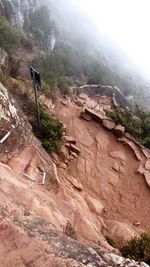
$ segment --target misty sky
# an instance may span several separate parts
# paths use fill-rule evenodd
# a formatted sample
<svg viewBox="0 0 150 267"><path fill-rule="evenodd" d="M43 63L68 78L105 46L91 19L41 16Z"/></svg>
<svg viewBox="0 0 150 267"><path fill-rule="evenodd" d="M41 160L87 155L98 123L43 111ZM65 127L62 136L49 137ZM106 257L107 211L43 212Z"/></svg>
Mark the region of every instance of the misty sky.
<svg viewBox="0 0 150 267"><path fill-rule="evenodd" d="M101 32L102 31L111 38L118 44L119 44L124 51L140 66L142 72L150 76L150 0L74 0L76 4L80 5L90 16L98 26Z"/></svg>

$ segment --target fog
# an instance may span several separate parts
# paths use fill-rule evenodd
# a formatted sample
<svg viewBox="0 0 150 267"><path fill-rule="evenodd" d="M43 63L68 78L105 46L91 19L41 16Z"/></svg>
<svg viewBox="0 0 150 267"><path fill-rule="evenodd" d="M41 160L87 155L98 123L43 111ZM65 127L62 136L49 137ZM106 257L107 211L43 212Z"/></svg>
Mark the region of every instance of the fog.
<svg viewBox="0 0 150 267"><path fill-rule="evenodd" d="M150 8L150 0L78 0L74 0L92 19L95 23L100 31L106 34L109 38L111 40L117 44L135 63L140 68L141 72L147 76L147 79L150 75L150 27L150 14L149 16Z"/></svg>
<svg viewBox="0 0 150 267"><path fill-rule="evenodd" d="M150 0L41 0L42 3L49 3L50 9L56 8L62 20L62 25L64 23L70 37L74 35L74 40L76 36L78 30L81 35L89 31L89 37L95 47L100 48L102 53L112 64L113 61L116 66L119 61L121 68L128 69L128 72L137 72L136 74L142 75L150 83L150 69L149 65L150 61L150 36L149 32L150 18L149 14L150 10ZM108 55L102 52L102 47L108 50ZM86 21L86 15L89 20L90 21ZM52 14L56 13L52 9ZM110 51L112 55L110 56Z"/></svg>

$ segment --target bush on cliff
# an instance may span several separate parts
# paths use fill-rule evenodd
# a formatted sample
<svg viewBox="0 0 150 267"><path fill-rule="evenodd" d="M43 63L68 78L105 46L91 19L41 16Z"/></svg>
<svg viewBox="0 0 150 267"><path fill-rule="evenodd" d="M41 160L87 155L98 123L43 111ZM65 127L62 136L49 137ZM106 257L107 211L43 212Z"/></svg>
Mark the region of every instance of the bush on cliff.
<svg viewBox="0 0 150 267"><path fill-rule="evenodd" d="M56 33L56 27L54 22L50 17L49 11L47 7L45 6L41 6L40 8L33 13L30 19L31 25L31 30L33 33L41 48L47 52L49 49L49 36L51 36L55 31Z"/></svg>
<svg viewBox="0 0 150 267"><path fill-rule="evenodd" d="M115 248L116 248L117 245L115 240L111 237L107 235L105 237L106 241L107 239L108 244Z"/></svg>
<svg viewBox="0 0 150 267"><path fill-rule="evenodd" d="M32 123L35 134L41 141L43 146L48 152L53 153L51 152L59 153L60 151L60 143L62 136L63 130L63 126L61 122L57 119L52 116L42 108L42 105L40 108L40 113L41 127L38 127L37 121L35 121Z"/></svg>
<svg viewBox="0 0 150 267"><path fill-rule="evenodd" d="M137 107L137 111L136 113L137 117L133 116L133 114L124 110L120 109L121 108L116 108L115 111L109 112L106 114L114 120L116 124L120 124L125 127L126 131L127 132L131 134L133 136L140 142L145 146L150 149L150 139L149 135L150 129L150 113L148 113L142 110L141 108Z"/></svg>
<svg viewBox="0 0 150 267"><path fill-rule="evenodd" d="M30 37L24 36L22 38L21 44L22 42L23 47L30 51L31 53L33 50L34 44L32 39Z"/></svg>
<svg viewBox="0 0 150 267"><path fill-rule="evenodd" d="M135 237L130 240L126 242L126 244L121 247L120 251L124 257L130 258L135 260L138 261L143 261L150 265L150 233L144 233L139 237Z"/></svg>
<svg viewBox="0 0 150 267"><path fill-rule="evenodd" d="M21 37L22 37L21 32L14 27L11 26L6 19L2 16L0 16L0 47L5 49L8 53L11 53L12 51L13 50L20 45Z"/></svg>

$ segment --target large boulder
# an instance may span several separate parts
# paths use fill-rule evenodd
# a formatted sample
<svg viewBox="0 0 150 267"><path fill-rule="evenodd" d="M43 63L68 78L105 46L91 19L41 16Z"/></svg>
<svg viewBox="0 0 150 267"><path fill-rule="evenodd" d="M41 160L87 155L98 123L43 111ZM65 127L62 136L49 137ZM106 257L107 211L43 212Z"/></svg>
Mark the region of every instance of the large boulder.
<svg viewBox="0 0 150 267"><path fill-rule="evenodd" d="M106 115L105 117L103 113L102 115L102 113L89 108L85 108L85 114L89 115L91 118L101 124L102 123L105 118L106 120Z"/></svg>
<svg viewBox="0 0 150 267"><path fill-rule="evenodd" d="M110 119L107 119L103 120L102 124L104 128L106 128L108 130L113 130L115 127L115 122Z"/></svg>

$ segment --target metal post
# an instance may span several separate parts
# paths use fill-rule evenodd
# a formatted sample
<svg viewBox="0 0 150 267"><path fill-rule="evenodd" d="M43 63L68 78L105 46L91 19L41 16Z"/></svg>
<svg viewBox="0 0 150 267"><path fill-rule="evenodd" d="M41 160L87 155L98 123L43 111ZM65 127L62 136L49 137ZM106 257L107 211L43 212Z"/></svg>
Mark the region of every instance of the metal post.
<svg viewBox="0 0 150 267"><path fill-rule="evenodd" d="M38 102L38 98L37 87L35 80L35 76L34 74L33 80L33 84L35 95L35 101L36 105L37 115L39 127L41 127L40 114L39 106Z"/></svg>
<svg viewBox="0 0 150 267"><path fill-rule="evenodd" d="M35 69L31 66L30 65L30 70L31 78L33 81L33 86L35 95L35 99L37 114L38 121L39 127L41 127L40 114L39 106L38 101L38 89L41 88L41 82L40 73Z"/></svg>

